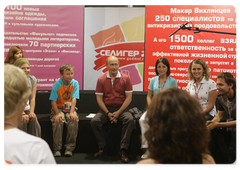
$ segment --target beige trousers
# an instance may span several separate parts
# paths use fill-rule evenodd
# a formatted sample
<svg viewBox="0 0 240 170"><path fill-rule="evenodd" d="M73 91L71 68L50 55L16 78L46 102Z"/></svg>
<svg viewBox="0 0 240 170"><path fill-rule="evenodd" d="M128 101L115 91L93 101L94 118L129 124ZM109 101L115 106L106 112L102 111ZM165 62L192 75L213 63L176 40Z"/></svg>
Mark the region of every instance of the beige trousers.
<svg viewBox="0 0 240 170"><path fill-rule="evenodd" d="M41 127L38 121L38 119L37 119L34 121L29 120L29 123L28 124L24 124L23 120L22 122L22 118L21 115L18 121L18 127L19 129L24 131L29 134L39 137L41 137ZM23 111L28 115L29 115L29 111Z"/></svg>
<svg viewBox="0 0 240 170"><path fill-rule="evenodd" d="M69 119L69 112L64 112L63 109L59 108L58 108L60 113L62 116L63 117L63 121L59 123L54 122L54 119L55 113L53 109L51 111L50 119L52 123L53 137L53 151L60 151L62 148L62 144L63 126L65 122L66 124L67 130L66 137L66 141L65 146L66 150L72 151L74 150L76 146L76 142L78 131L78 123L79 119L75 122L71 122ZM78 116L75 110L74 114L75 114Z"/></svg>

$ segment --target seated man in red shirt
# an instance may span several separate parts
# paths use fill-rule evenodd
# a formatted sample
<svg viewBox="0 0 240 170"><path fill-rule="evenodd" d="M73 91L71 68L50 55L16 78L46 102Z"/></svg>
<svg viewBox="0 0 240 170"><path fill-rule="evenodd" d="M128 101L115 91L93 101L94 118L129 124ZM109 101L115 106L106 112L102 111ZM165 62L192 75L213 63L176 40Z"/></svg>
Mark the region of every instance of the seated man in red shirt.
<svg viewBox="0 0 240 170"><path fill-rule="evenodd" d="M130 103L132 99L132 85L130 77L127 75L118 71L119 66L119 62L118 58L114 56L109 56L106 61L106 65L109 71L98 78L96 89L96 96L97 102L101 110L99 111L91 121L91 126L98 142L99 151L93 155L95 157L103 155L103 153L106 143L102 129L102 125L110 121L112 123L117 123L118 120L123 124L122 131L120 149L119 155L122 162L127 163L129 162L126 152L130 143L130 139L134 124L132 115L128 110L127 108Z"/></svg>

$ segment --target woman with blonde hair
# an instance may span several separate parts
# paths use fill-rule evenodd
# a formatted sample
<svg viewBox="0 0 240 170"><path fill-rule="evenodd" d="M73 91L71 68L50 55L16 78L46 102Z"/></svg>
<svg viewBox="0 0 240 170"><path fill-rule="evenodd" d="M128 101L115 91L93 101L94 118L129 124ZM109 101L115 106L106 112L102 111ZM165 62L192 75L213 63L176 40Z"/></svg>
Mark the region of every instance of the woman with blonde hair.
<svg viewBox="0 0 240 170"><path fill-rule="evenodd" d="M24 58L23 53L23 51L21 47L17 46L12 46L9 50L9 51L5 59L4 63L7 64L14 64L15 61L19 58Z"/></svg>
<svg viewBox="0 0 240 170"><path fill-rule="evenodd" d="M205 116L207 120L212 120L213 117L217 114L215 104L217 95L217 91L216 84L211 78L210 80L210 74L209 69L207 65L204 60L200 59L194 59L190 64L188 68L189 82L187 86L187 91L198 100L202 108L202 112L201 113Z"/></svg>
<svg viewBox="0 0 240 170"><path fill-rule="evenodd" d="M18 124L19 116L20 118L25 106L30 94L31 94L25 73L19 68L9 64L4 66L4 158L5 162L13 164L56 164L55 160L47 143L42 139L26 133L22 131L17 128Z"/></svg>
<svg viewBox="0 0 240 170"><path fill-rule="evenodd" d="M209 132L206 127L205 124L206 121L204 117L201 113L201 107L197 101L197 100L184 91L175 87L171 87L154 95L146 116L149 126L149 127L145 134L148 144L148 149L150 153L148 158L137 163L140 164L211 164L216 162L213 159L209 154L208 146L209 138Z"/></svg>

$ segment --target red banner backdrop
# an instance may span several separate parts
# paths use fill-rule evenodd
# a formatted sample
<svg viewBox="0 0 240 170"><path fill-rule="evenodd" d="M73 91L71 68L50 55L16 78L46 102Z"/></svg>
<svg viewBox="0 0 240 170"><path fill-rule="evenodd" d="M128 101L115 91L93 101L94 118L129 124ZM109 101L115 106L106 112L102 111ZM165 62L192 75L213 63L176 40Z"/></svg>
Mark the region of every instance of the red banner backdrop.
<svg viewBox="0 0 240 170"><path fill-rule="evenodd" d="M151 77L156 76L155 71L155 63L158 58L165 57L169 60L171 68L171 77L177 79L178 87L183 89L187 86L188 80L187 69L190 62L195 59L200 58L204 60L208 65L210 69L211 77L216 82L216 76L221 72L231 72L236 78L236 35L208 32L203 30L223 32L236 33L236 9L232 6L146 6L146 28L145 52L144 91L148 91L148 87ZM186 29L181 29L169 38L169 36L179 28L184 26L181 24L186 24L185 27L196 27L203 31L200 32Z"/></svg>

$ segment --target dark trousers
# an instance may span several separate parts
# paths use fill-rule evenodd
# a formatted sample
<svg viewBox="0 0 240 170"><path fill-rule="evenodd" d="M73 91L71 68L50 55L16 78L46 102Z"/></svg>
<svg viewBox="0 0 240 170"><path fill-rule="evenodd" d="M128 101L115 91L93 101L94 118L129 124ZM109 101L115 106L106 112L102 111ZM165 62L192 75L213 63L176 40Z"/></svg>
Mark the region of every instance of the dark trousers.
<svg viewBox="0 0 240 170"><path fill-rule="evenodd" d="M211 154L215 160L216 163L219 164L230 164L235 162L236 158L236 127L235 127L230 131L226 131L226 128L217 128L212 130L211 133L211 137L210 148Z"/></svg>
<svg viewBox="0 0 240 170"><path fill-rule="evenodd" d="M134 125L133 117L132 116L130 112L127 109L121 113L117 119L118 122L119 120L122 124L122 131L121 138L120 149L124 149L122 148L128 149L130 143L130 139ZM106 145L106 142L104 134L102 127L105 124L110 121L110 120L106 114L101 110L100 110L91 121L90 123L93 131L97 140L99 149L103 149ZM110 112L112 113L115 111L119 110L120 107L107 107Z"/></svg>

